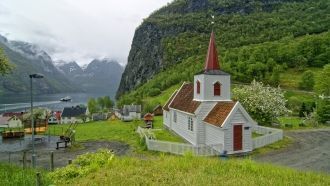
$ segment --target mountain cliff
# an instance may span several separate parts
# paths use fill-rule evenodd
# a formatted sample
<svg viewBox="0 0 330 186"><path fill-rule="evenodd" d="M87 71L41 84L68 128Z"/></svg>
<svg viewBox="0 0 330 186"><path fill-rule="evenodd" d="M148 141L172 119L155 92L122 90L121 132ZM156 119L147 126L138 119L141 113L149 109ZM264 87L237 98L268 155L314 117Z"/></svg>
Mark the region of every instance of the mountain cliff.
<svg viewBox="0 0 330 186"><path fill-rule="evenodd" d="M330 12L330 2L326 0L298 0L294 1L284 0L235 0L231 1L223 0L176 0L150 15L136 30L131 47L126 68L122 76L121 82L117 93L117 97L144 85L148 86L148 90L162 91L173 85L185 80L190 80L193 74L202 68L209 36L212 29L215 31L222 68L231 73L234 80L248 82L255 76L257 80L272 82L279 70L289 68L298 68L302 66L321 67L328 62L327 58L330 54L327 49L329 34L324 34L330 29L330 20L328 12ZM293 42L294 49L285 47ZM141 90L138 97L143 97L145 93ZM272 51L273 44L278 48ZM306 36L305 40L297 38ZM271 68L277 64L279 68ZM156 78L157 82L149 81Z"/></svg>
<svg viewBox="0 0 330 186"><path fill-rule="evenodd" d="M46 77L34 81L34 90L38 93L62 93L76 92L99 93L107 94L111 96L114 96L117 90L123 70L123 67L116 61L108 59L104 59L100 60L96 59L92 61L83 69L75 62L58 61L54 62L48 54L37 46L26 42L18 41L10 41L0 35L0 46L4 51L11 63L15 65L15 67L12 73L4 76L0 76L0 94L4 94L8 95L13 94L25 94L29 93L30 87L29 74L40 73Z"/></svg>
<svg viewBox="0 0 330 186"><path fill-rule="evenodd" d="M114 96L116 92L119 85L121 76L123 71L123 67L116 61L108 59L103 59L101 60L95 59L87 65L86 69L82 69L76 62L62 63L58 63L60 64L58 67L65 75L69 80L80 86L81 89L86 92L96 93L100 93L100 92L108 94Z"/></svg>
<svg viewBox="0 0 330 186"><path fill-rule="evenodd" d="M46 52L42 50L38 47L32 44L24 42L18 41L9 41L4 37L0 35L0 46L4 51L6 55L9 59L11 63L15 65L15 68L11 74L0 77L0 94L25 94L29 92L30 85L29 74L37 73L41 73L45 76L43 79L37 80L34 83L36 93L47 93L70 92L79 91L79 88L65 78L62 72L61 72L55 67L51 58Z"/></svg>

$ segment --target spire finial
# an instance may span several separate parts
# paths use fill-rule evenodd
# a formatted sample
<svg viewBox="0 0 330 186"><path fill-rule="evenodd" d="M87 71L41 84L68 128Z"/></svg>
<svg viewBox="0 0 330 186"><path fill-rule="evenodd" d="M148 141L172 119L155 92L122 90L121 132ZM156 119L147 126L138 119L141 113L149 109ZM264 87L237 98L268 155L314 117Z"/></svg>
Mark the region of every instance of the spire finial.
<svg viewBox="0 0 330 186"><path fill-rule="evenodd" d="M211 15L212 21L211 22L212 32L213 32L215 21L214 20L215 16L213 15Z"/></svg>

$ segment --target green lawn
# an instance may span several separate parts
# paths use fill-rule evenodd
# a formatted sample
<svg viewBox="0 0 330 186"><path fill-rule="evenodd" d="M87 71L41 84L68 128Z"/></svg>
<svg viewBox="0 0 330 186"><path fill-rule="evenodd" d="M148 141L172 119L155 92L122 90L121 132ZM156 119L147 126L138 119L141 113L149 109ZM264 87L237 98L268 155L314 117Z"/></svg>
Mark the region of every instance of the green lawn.
<svg viewBox="0 0 330 186"><path fill-rule="evenodd" d="M139 136L136 132L137 126L146 126L142 120L140 121L124 122L120 120L115 121L107 121L91 122L82 124L78 124L76 131L76 141L80 142L90 140L99 140L120 141L126 143L138 149L140 149ZM182 142L182 139L178 136L173 134L167 130L163 128L163 120L162 116L155 116L154 119L154 128L163 130L156 132L157 139L161 140L165 140L178 142ZM53 134L60 135L70 126L66 124L67 125L53 125L49 126L50 133Z"/></svg>
<svg viewBox="0 0 330 186"><path fill-rule="evenodd" d="M176 142L180 142L184 143L185 142L182 138L175 134L169 131L163 127L163 116L155 116L154 119L153 125L153 129L157 129L158 130L154 130L153 133L155 136L157 140L166 141ZM143 124L139 126L142 126L143 128L144 124Z"/></svg>
<svg viewBox="0 0 330 186"><path fill-rule="evenodd" d="M51 175L52 180L58 185L145 185L188 185L192 186L197 185L278 185L330 185L330 176L325 174L299 171L288 168L276 166L270 164L258 163L248 159L243 159L219 160L219 158L212 158L194 157L190 155L182 156L169 156L163 155L146 160L128 157L113 157L110 155L95 155L96 157L89 155L84 158L65 168L59 169ZM75 168L78 166L85 171L80 171Z"/></svg>
<svg viewBox="0 0 330 186"><path fill-rule="evenodd" d="M255 133L257 132L252 132L252 138L256 138L262 136L263 136L263 134Z"/></svg>
<svg viewBox="0 0 330 186"><path fill-rule="evenodd" d="M180 137L171 133L165 129L160 130L154 131L155 136L157 140L166 141L174 142L185 143L185 141Z"/></svg>
<svg viewBox="0 0 330 186"><path fill-rule="evenodd" d="M137 126L143 122L141 121L125 122L118 120L114 121L102 121L94 122L79 124L76 129L76 141L81 142L81 141L96 140L100 140L119 141L124 142L134 147L139 147L139 138L135 131ZM48 127L52 134L54 134L61 135L63 130L64 131L70 126L67 124L63 125L53 125Z"/></svg>
<svg viewBox="0 0 330 186"><path fill-rule="evenodd" d="M292 128L302 128L298 125L304 122L303 121L302 118L298 117L279 117L278 119L280 123L282 129L283 128L291 128L291 127L285 127L285 124L287 124L291 126L293 127Z"/></svg>

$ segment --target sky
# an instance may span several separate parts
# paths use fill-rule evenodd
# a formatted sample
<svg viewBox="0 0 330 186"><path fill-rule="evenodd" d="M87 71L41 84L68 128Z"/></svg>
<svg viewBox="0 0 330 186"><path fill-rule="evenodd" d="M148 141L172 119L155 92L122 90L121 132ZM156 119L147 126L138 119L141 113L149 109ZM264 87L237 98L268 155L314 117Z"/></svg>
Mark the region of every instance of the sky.
<svg viewBox="0 0 330 186"><path fill-rule="evenodd" d="M0 0L0 34L11 40L17 40L24 41L36 44L51 55L54 60L76 61L80 65L84 65L96 58L109 58L117 60L123 65L127 64L127 59L131 45L135 30L142 22L144 18L148 17L152 13L173 0Z"/></svg>

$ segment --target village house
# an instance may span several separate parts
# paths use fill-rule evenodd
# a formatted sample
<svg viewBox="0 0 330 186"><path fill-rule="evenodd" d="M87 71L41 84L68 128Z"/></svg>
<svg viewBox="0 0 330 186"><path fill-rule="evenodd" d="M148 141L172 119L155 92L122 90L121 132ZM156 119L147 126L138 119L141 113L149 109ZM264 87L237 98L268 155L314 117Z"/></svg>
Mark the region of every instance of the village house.
<svg viewBox="0 0 330 186"><path fill-rule="evenodd" d="M124 121L140 120L141 118L141 105L124 105L121 115L121 119Z"/></svg>
<svg viewBox="0 0 330 186"><path fill-rule="evenodd" d="M50 117L48 119L48 124L60 124L61 122L61 111L56 111L52 112Z"/></svg>
<svg viewBox="0 0 330 186"><path fill-rule="evenodd" d="M158 116L163 115L163 109L161 105L157 105L153 110L153 112L154 116Z"/></svg>
<svg viewBox="0 0 330 186"><path fill-rule="evenodd" d="M87 112L88 112L86 107L74 106L76 107L65 107L62 112L61 117L61 124L79 123L83 123L85 118L87 117Z"/></svg>
<svg viewBox="0 0 330 186"><path fill-rule="evenodd" d="M0 119L0 128L22 128L23 126L21 118L20 118L15 115L11 115L13 116L1 116Z"/></svg>
<svg viewBox="0 0 330 186"><path fill-rule="evenodd" d="M193 83L183 83L179 90L174 92L163 108L164 125L182 137L187 141L193 145L207 145L220 152L226 151L228 154L248 152L253 150L252 135L252 128L257 124L249 115L240 103L231 99L231 82L229 74L221 70L219 65L214 33L212 31L205 64L205 68L199 73L195 75Z"/></svg>
<svg viewBox="0 0 330 186"><path fill-rule="evenodd" d="M92 120L95 121L102 121L107 120L108 114L106 113L93 113L91 117Z"/></svg>

